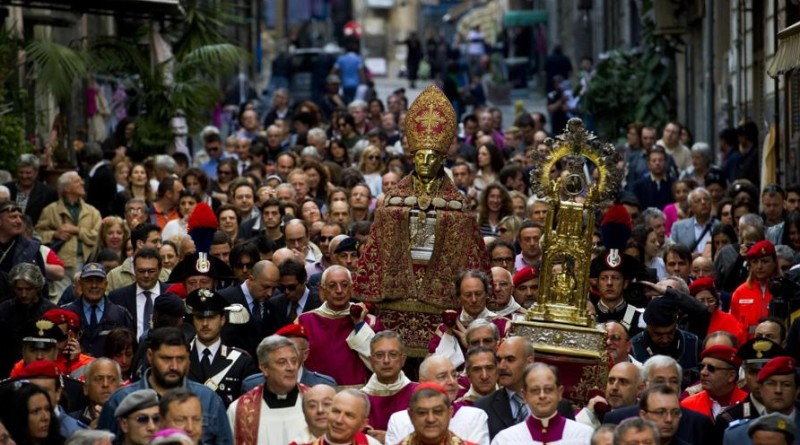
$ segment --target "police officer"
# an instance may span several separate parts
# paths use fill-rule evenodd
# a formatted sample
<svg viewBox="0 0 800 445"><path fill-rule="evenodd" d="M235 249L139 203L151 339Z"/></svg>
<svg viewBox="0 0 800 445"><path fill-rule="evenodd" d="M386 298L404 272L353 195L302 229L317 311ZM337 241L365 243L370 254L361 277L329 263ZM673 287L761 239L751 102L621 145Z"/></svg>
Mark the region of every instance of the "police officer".
<svg viewBox="0 0 800 445"><path fill-rule="evenodd" d="M186 302L190 309L196 334L191 343L189 378L206 386L217 392L227 406L242 394L242 383L245 378L257 371L254 361L244 350L222 344L220 335L223 327L228 321L228 314L231 310L226 299L216 292L205 289L198 289L188 295Z"/></svg>
<svg viewBox="0 0 800 445"><path fill-rule="evenodd" d="M717 416L714 423L719 443L723 438L724 432L734 421L754 419L766 413L766 409L760 396L758 377L759 372L767 362L776 357L789 355L785 349L778 344L766 338L757 338L749 341L740 347L737 354L742 360L742 367L745 373L746 388L750 393L746 400L741 403L723 409Z"/></svg>

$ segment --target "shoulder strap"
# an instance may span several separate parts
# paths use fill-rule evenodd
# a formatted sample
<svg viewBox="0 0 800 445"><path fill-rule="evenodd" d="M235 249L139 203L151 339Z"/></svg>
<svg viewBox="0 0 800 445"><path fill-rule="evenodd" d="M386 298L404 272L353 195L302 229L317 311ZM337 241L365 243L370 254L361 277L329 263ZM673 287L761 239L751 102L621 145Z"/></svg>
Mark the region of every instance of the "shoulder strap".
<svg viewBox="0 0 800 445"><path fill-rule="evenodd" d="M230 354L225 358L230 360L230 364L218 373L205 381L204 385L215 391L218 389L220 383L225 376L230 370L241 355L241 352L236 350L232 350Z"/></svg>
<svg viewBox="0 0 800 445"><path fill-rule="evenodd" d="M624 316L620 322L626 330L629 330L633 321L634 316L637 311L635 307L629 304L628 303Z"/></svg>

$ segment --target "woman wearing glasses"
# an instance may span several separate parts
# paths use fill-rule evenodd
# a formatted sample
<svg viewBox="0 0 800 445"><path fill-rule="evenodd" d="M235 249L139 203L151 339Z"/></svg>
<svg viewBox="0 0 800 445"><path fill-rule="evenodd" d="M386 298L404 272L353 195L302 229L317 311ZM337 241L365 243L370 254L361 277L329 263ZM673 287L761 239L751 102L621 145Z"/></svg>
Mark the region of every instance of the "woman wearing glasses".
<svg viewBox="0 0 800 445"><path fill-rule="evenodd" d="M359 170L362 174L364 178L364 182L369 186L372 196L379 196L382 192L382 177L381 173L384 168L381 151L380 149L372 145L370 145L362 151L359 164Z"/></svg>
<svg viewBox="0 0 800 445"><path fill-rule="evenodd" d="M226 158L228 159L221 160L217 168L217 180L212 182L211 187L211 196L223 204L228 203L228 197L229 187L233 180L239 177L237 162L235 158Z"/></svg>

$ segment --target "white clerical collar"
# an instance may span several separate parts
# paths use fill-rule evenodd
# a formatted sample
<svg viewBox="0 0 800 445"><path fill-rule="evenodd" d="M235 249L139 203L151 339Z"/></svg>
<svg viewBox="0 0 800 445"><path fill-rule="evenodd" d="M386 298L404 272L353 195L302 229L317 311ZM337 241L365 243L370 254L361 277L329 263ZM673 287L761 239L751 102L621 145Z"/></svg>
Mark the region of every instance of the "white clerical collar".
<svg viewBox="0 0 800 445"><path fill-rule="evenodd" d="M329 444L332 445L350 445L354 442L350 441L352 442L341 443L335 442L331 440L330 439L326 433L324 436L324 441Z"/></svg>
<svg viewBox="0 0 800 445"><path fill-rule="evenodd" d="M372 375L365 386L361 390L366 393L377 396L389 396L395 394L411 382L401 370L400 373L395 381L387 384L381 383L377 378L376 374Z"/></svg>
<svg viewBox="0 0 800 445"><path fill-rule="evenodd" d="M541 422L542 426L546 428L548 427L550 420L551 420L558 414L558 410L550 416L546 418L540 418L533 415L531 415L533 418Z"/></svg>
<svg viewBox="0 0 800 445"><path fill-rule="evenodd" d="M462 309L460 316L460 320L464 326L468 326L473 321L477 319L485 319L490 320L497 317L497 314L488 310L488 308L484 308L482 312L475 317L470 316L466 311Z"/></svg>
<svg viewBox="0 0 800 445"><path fill-rule="evenodd" d="M497 314L504 317L509 316L514 313L522 307L517 303L512 296L506 306L501 309L497 311Z"/></svg>

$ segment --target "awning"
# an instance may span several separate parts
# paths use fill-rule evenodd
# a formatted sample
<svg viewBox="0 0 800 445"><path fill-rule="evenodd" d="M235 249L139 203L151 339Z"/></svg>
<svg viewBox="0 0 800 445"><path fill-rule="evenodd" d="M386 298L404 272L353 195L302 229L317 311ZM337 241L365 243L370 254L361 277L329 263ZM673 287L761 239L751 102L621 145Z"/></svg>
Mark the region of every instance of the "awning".
<svg viewBox="0 0 800 445"><path fill-rule="evenodd" d="M774 78L780 75L785 74L799 67L800 67L800 22L797 22L778 33L778 50L771 64L767 70L769 76Z"/></svg>
<svg viewBox="0 0 800 445"><path fill-rule="evenodd" d="M146 17L183 16L184 11L180 4L179 0L0 0L0 5L20 6L26 8L32 8L91 14Z"/></svg>
<svg viewBox="0 0 800 445"><path fill-rule="evenodd" d="M526 26L531 26L541 24L546 24L548 18L546 10L540 9L535 9L533 10L514 10L506 12L503 17L503 24L505 27Z"/></svg>

